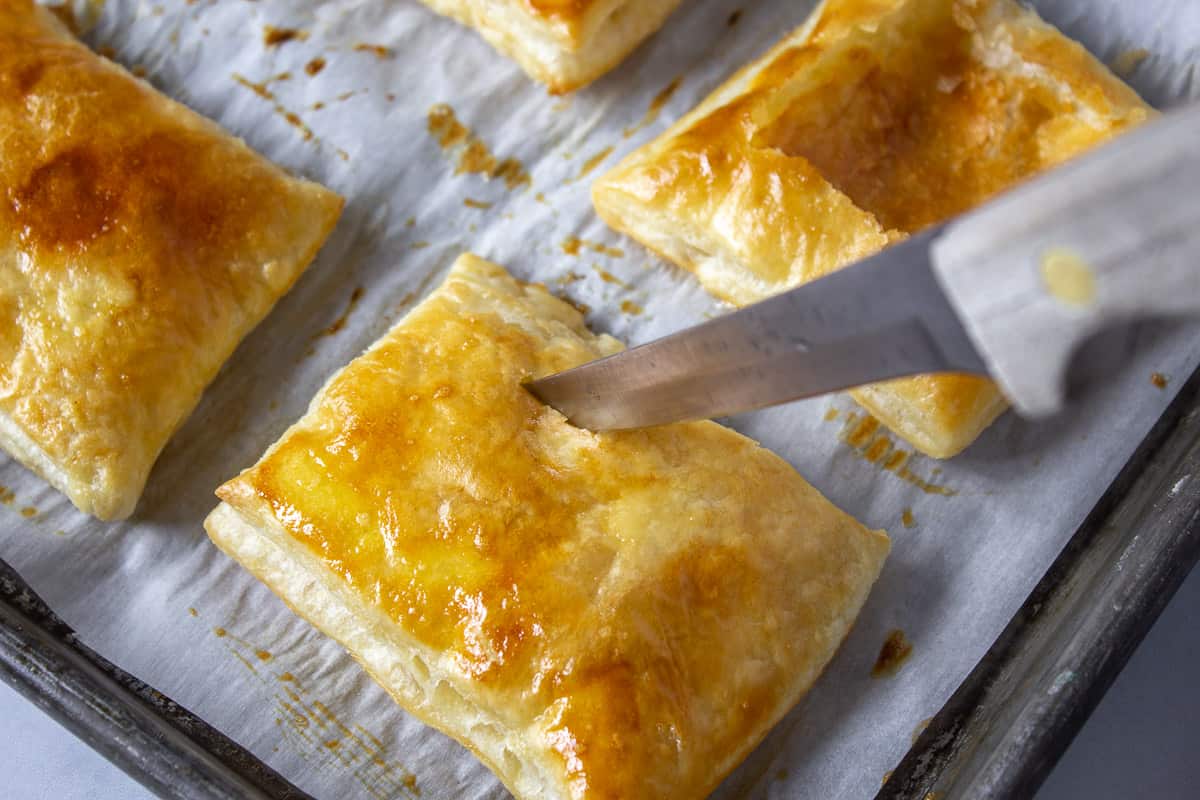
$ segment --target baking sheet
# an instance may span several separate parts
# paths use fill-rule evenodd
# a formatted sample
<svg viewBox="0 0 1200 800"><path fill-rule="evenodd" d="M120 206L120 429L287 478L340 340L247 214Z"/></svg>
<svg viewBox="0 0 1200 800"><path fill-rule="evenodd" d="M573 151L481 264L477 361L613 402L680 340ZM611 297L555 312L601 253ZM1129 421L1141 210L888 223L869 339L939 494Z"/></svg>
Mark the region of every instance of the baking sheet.
<svg viewBox="0 0 1200 800"><path fill-rule="evenodd" d="M568 99L551 98L472 34L406 0L144 2L107 0L90 39L168 93L216 119L276 161L338 189L350 199L341 227L301 282L239 350L159 461L135 518L115 526L92 522L9 459L0 462L0 555L11 563L92 648L198 713L316 797L505 797L497 781L463 749L408 717L342 652L208 543L201 527L215 486L252 462L303 410L322 382L380 335L438 281L461 250L472 250L591 308L591 326L637 343L723 311L690 278L606 230L590 210L588 181L693 106L736 68L762 52L811 11L812 2L704 0L686 3L662 32L607 79ZM1124 367L1063 418L1034 426L1006 416L963 456L943 465L914 455L902 470L887 471L867 457L896 444L874 445L845 398L824 398L739 418L731 424L782 454L830 498L865 522L891 531L895 550L853 633L814 690L718 792L718 797L871 797L922 721L934 714L998 634L1197 362L1197 329L1181 325L1142 325L1099 343L1100 357ZM1103 58L1134 66L1130 81L1156 106L1200 96L1194 73L1200 56L1200 5L1184 0L1044 0L1037 8ZM429 129L429 109L444 102L495 158L441 148ZM896 628L914 645L911 657L890 678L870 676L882 642ZM266 25L304 33L272 47L263 41Z"/></svg>

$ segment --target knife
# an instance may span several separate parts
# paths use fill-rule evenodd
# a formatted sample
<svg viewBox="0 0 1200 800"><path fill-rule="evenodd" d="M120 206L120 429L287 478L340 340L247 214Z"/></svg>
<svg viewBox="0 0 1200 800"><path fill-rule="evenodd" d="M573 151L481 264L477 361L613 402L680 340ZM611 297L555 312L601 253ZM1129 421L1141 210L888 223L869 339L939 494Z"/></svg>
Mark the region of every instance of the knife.
<svg viewBox="0 0 1200 800"><path fill-rule="evenodd" d="M856 264L795 289L668 337L526 384L535 397L561 411L574 425L594 430L625 429L729 415L892 378L942 372L990 374L1019 413L1035 418L1059 412L1066 401L1065 373L1078 347L1103 328L1136 318L1200 313L1200 108L1199 104L1169 113L1084 156L1029 181L962 217L929 229Z"/></svg>

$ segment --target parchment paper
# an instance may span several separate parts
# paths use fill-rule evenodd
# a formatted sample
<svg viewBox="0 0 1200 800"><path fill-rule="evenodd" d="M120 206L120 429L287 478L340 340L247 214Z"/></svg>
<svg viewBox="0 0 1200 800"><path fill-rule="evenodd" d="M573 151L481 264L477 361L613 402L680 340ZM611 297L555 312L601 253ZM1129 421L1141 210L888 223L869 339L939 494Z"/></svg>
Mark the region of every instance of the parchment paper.
<svg viewBox="0 0 1200 800"><path fill-rule="evenodd" d="M154 85L217 120L274 160L342 191L350 201L339 229L302 281L242 346L161 458L133 520L108 526L89 520L9 459L0 465L7 506L0 506L0 556L11 562L92 648L201 715L317 798L489 798L505 796L497 781L463 749L404 715L336 644L319 635L206 540L200 522L214 505L213 488L249 464L299 415L324 380L378 337L469 248L590 307L591 326L636 344L722 311L692 279L606 230L590 210L588 181L692 107L723 79L805 19L813 2L691 0L616 72L568 100L552 98L469 32L406 0L136 2L107 0L89 40L129 66L143 68ZM1197 329L1142 325L1129 335L1106 338L1104 354L1121 370L1061 419L1033 426L1007 415L964 455L944 465L914 456L907 480L872 463L842 438L852 402L829 397L740 418L732 424L786 457L826 495L869 525L890 529L895 550L853 633L814 690L717 794L721 796L870 798L905 751L918 724L935 713L992 642L1197 363ZM1142 47L1150 54L1130 75L1134 85L1159 107L1199 95L1200 5L1190 0L1043 0L1040 11L1107 61ZM517 158L532 177L527 187L456 170L462 153L443 151L427 130L427 113L446 102L498 159ZM915 651L894 677L871 678L871 667L890 630L903 629ZM267 24L307 34L270 48L263 43ZM676 76L682 80L656 119L646 111ZM570 254L569 236L601 245ZM318 57L326 64L315 76L304 69ZM1167 377L1166 390L1151 384L1154 371ZM924 492L918 479L954 494Z"/></svg>

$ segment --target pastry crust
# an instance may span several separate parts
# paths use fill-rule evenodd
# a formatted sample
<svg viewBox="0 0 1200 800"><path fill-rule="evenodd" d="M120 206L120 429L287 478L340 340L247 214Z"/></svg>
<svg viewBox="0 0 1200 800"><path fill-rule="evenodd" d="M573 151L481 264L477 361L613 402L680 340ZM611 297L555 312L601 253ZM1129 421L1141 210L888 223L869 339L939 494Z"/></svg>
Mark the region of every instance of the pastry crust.
<svg viewBox="0 0 1200 800"><path fill-rule="evenodd" d="M1029 176L1080 153L1146 119L1151 112L1136 94L1078 45L1011 0L826 0L809 21L760 60L738 74L665 134L632 154L593 186L595 208L609 224L695 274L711 293L734 304L748 304L856 261L920 229L963 212ZM863 387L851 394L886 425L927 455L950 458L969 445L1006 407L992 382L967 375L924 376Z"/></svg>
<svg viewBox="0 0 1200 800"><path fill-rule="evenodd" d="M79 509L107 520L131 514L157 455L241 339L268 311L310 262L339 217L342 199L320 186L291 177L200 116L165 97L76 41L53 15L26 0L0 1L0 310L0 445L67 495Z"/></svg>
<svg viewBox="0 0 1200 800"><path fill-rule="evenodd" d="M471 748L519 798L700 798L707 795L811 685L847 633L881 568L889 543L830 504L779 458L730 430L706 421L610 435L579 430L524 391L522 381L618 351L617 341L588 332L579 313L541 288L519 284L499 267L465 254L441 288L324 387L303 417L253 467L217 490L223 502L205 522L211 538L310 621L343 644L407 710Z"/></svg>
<svg viewBox="0 0 1200 800"><path fill-rule="evenodd" d="M516 60L529 75L548 86L554 94L570 92L591 82L616 66L643 41L659 29L681 0L421 0L430 8L476 30L499 51Z"/></svg>

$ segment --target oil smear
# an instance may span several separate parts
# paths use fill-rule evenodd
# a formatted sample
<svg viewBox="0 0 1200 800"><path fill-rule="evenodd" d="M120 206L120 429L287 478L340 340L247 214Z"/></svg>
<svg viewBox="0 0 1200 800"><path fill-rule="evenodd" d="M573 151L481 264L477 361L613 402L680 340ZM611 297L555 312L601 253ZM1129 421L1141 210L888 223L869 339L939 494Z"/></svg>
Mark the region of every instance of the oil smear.
<svg viewBox="0 0 1200 800"><path fill-rule="evenodd" d="M913 652L913 645L907 639L903 631L895 628L886 637L876 661L871 670L871 676L875 678L887 677L896 674Z"/></svg>
<svg viewBox="0 0 1200 800"><path fill-rule="evenodd" d="M656 95L650 104L646 114L640 122L623 131L623 138L629 138L655 122L659 117L662 110L678 90L684 77L678 76Z"/></svg>
<svg viewBox="0 0 1200 800"><path fill-rule="evenodd" d="M520 162L513 158L497 159L486 144L458 119L452 107L445 103L434 105L427 114L427 129L441 149L457 159L455 175L467 173L483 175L486 179L501 179L510 191L531 184L531 177Z"/></svg>
<svg viewBox="0 0 1200 800"><path fill-rule="evenodd" d="M956 495L957 491L934 480L941 470L936 468L929 478L915 473L910 465L914 454L898 447L876 419L869 414L850 411L845 414L845 422L839 436L857 455L929 494L951 497ZM838 419L837 415L831 417L827 414L826 419L830 421Z"/></svg>
<svg viewBox="0 0 1200 800"><path fill-rule="evenodd" d="M371 800L394 800L398 798L419 798L421 794L415 775L400 762L390 758L383 742L366 728L343 721L320 697L318 693L292 672L274 668L275 655L222 627L212 629L233 658L245 668L270 697L269 711L274 713L281 743L287 746L303 761L314 764L321 770L348 771Z"/></svg>

